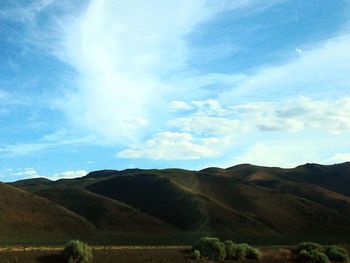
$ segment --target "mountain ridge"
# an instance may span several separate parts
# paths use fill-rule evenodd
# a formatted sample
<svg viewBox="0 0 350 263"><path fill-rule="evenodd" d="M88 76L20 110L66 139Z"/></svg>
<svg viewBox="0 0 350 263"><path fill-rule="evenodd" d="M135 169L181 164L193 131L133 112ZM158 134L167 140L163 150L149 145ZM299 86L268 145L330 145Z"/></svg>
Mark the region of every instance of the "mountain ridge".
<svg viewBox="0 0 350 263"><path fill-rule="evenodd" d="M335 236L349 236L350 229L350 162L332 165L306 164L291 168L270 167L247 164L238 165L227 168L210 167L197 171L173 168L165 169L148 169L104 170L94 171L81 178L52 181L43 179L30 179L9 183L12 187L17 187L61 206L89 222L99 232L118 234L136 233L144 236L167 235L174 233L222 233L236 235L305 237L321 236L330 233Z"/></svg>

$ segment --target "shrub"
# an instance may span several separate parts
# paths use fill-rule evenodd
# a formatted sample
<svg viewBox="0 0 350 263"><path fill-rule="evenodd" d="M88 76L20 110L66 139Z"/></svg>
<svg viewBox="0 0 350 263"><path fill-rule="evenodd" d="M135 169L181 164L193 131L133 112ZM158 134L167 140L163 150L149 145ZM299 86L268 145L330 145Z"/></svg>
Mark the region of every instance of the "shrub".
<svg viewBox="0 0 350 263"><path fill-rule="evenodd" d="M193 247L193 251L195 250L199 250L201 254L202 257L208 257L211 252L211 245L213 242L217 242L221 241L217 238L213 237L202 237Z"/></svg>
<svg viewBox="0 0 350 263"><path fill-rule="evenodd" d="M199 250L194 250L191 255L191 259L194 260L199 260L201 258L201 254Z"/></svg>
<svg viewBox="0 0 350 263"><path fill-rule="evenodd" d="M88 263L92 262L92 249L86 244L78 240L71 240L65 247L63 253L64 259L65 257L66 262L71 263Z"/></svg>
<svg viewBox="0 0 350 263"><path fill-rule="evenodd" d="M259 250L256 248L254 248L250 246L248 246L248 248L246 250L246 258L251 259L259 260L261 258L261 254Z"/></svg>
<svg viewBox="0 0 350 263"><path fill-rule="evenodd" d="M226 250L225 246L218 238L212 237L202 237L193 247L193 251L198 250L199 250L200 253L202 257L207 258L213 260L221 261L225 259L226 257Z"/></svg>
<svg viewBox="0 0 350 263"><path fill-rule="evenodd" d="M325 250L325 252L328 257L330 261L334 262L345 263L349 261L349 257L347 251L343 247L335 245L334 245L327 247Z"/></svg>
<svg viewBox="0 0 350 263"><path fill-rule="evenodd" d="M304 249L300 251L297 256L297 261L303 263L328 263L330 262L326 254L318 250L311 250L309 251L305 249Z"/></svg>
<svg viewBox="0 0 350 263"><path fill-rule="evenodd" d="M213 242L212 246L213 250L213 252L209 258L209 259L219 261L221 261L225 260L226 256L226 249L224 243L223 243L219 241L215 241L217 242Z"/></svg>
<svg viewBox="0 0 350 263"><path fill-rule="evenodd" d="M297 245L296 252L298 253L303 250L305 250L309 252L313 250L322 251L323 249L323 247L319 244L312 242L302 242Z"/></svg>
<svg viewBox="0 0 350 263"><path fill-rule="evenodd" d="M225 241L224 243L226 250L226 259L231 259L229 260L235 259L236 255L236 245L233 241L229 240Z"/></svg>
<svg viewBox="0 0 350 263"><path fill-rule="evenodd" d="M231 241L225 241L226 253L226 259L228 259L241 260L246 258L249 259L259 259L261 258L261 254L259 250L245 243L239 244L235 244Z"/></svg>
<svg viewBox="0 0 350 263"><path fill-rule="evenodd" d="M234 258L234 259L241 260L245 258L247 253L247 249L249 246L248 244L244 243L240 244L238 244L235 246L236 254Z"/></svg>

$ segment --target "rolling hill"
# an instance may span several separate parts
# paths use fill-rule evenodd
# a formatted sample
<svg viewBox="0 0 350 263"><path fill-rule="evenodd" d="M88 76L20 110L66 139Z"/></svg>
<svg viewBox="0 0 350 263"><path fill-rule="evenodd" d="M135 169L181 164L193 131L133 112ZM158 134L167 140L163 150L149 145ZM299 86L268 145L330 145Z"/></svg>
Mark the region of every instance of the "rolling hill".
<svg viewBox="0 0 350 263"><path fill-rule="evenodd" d="M39 239L56 240L62 240L71 237L78 237L96 234L96 229L89 221L75 213L49 200L6 184L0 183L0 242L10 242L18 240L30 240L35 243Z"/></svg>
<svg viewBox="0 0 350 263"><path fill-rule="evenodd" d="M57 209L71 215L76 221L81 223L88 231L93 231L126 235L130 233L148 236L166 235L190 233L220 233L228 235L236 235L282 237L321 237L325 236L346 237L350 234L350 163L325 166L316 164L307 164L291 169L285 169L274 167L265 167L243 164L224 169L212 167L197 171L192 171L179 169L147 170L136 169L95 171L82 178L53 181L41 178L18 181L1 187L12 190L9 196L21 193L49 203ZM52 224L64 225L58 216ZM29 210L35 205L27 204ZM6 205L2 201L0 209ZM32 228L39 227L34 224Z"/></svg>

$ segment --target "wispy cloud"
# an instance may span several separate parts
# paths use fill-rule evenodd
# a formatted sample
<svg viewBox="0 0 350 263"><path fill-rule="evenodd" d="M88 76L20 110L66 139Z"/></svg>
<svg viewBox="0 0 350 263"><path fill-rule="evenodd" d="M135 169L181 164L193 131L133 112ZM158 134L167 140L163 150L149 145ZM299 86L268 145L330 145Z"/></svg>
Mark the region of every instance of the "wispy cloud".
<svg viewBox="0 0 350 263"><path fill-rule="evenodd" d="M11 1L7 3L8 4L3 6L5 7L0 9L0 18L8 20L11 20L19 22L28 23L32 24L36 23L36 16L45 9L51 5L58 2L57 0L36 0L38 1L34 1L25 3L19 3L15 1Z"/></svg>
<svg viewBox="0 0 350 263"><path fill-rule="evenodd" d="M186 1L180 0L143 2L135 0L131 1L122 1L118 0L108 1L103 0L99 1L92 0L89 4L85 12L66 28L64 39L64 53L62 58L76 69L79 75L77 82L77 89L73 92L68 92L62 107L72 121L110 141L124 144L132 142L147 135L163 126L162 122L166 117L166 107L169 101L174 99L182 88L178 84L179 80L176 76L184 76L186 71L191 71L187 64L189 50L185 39L201 24L223 11L238 9L242 7L267 5L274 1L266 1L262 4L255 1L208 1L202 0ZM180 92L182 97L187 97L186 93Z"/></svg>
<svg viewBox="0 0 350 263"><path fill-rule="evenodd" d="M233 100L238 98L243 99L256 99L265 100L269 98L279 99L291 96L303 95L320 98L333 97L338 97L348 93L350 82L350 76L348 73L350 66L350 35L346 32L341 32L338 36L312 46L304 47L303 52L296 56L292 56L284 63L280 65L266 65L257 69L255 73L241 77L241 80L233 84L230 90L219 95L220 101L224 103L229 103Z"/></svg>
<svg viewBox="0 0 350 263"><path fill-rule="evenodd" d="M47 134L38 140L32 143L23 142L12 144L6 145L2 148L0 152L0 156L18 156L31 154L37 152L44 151L53 148L61 146L74 145L80 145L94 142L96 140L93 136L81 134L74 133L64 130L60 130L51 134Z"/></svg>

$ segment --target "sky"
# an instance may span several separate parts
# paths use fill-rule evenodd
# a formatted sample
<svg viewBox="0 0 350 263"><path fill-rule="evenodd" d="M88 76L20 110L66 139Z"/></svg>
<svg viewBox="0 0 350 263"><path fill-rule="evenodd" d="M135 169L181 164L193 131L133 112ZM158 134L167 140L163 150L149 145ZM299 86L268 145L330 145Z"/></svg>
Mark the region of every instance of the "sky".
<svg viewBox="0 0 350 263"><path fill-rule="evenodd" d="M0 181L11 181L44 176L53 180L83 176L90 171L102 169L153 168L166 168L175 167L196 170L213 166L225 168L242 163L290 168L306 163L332 164L350 161L350 2L344 0L155 0L2 0L0 4Z"/></svg>

